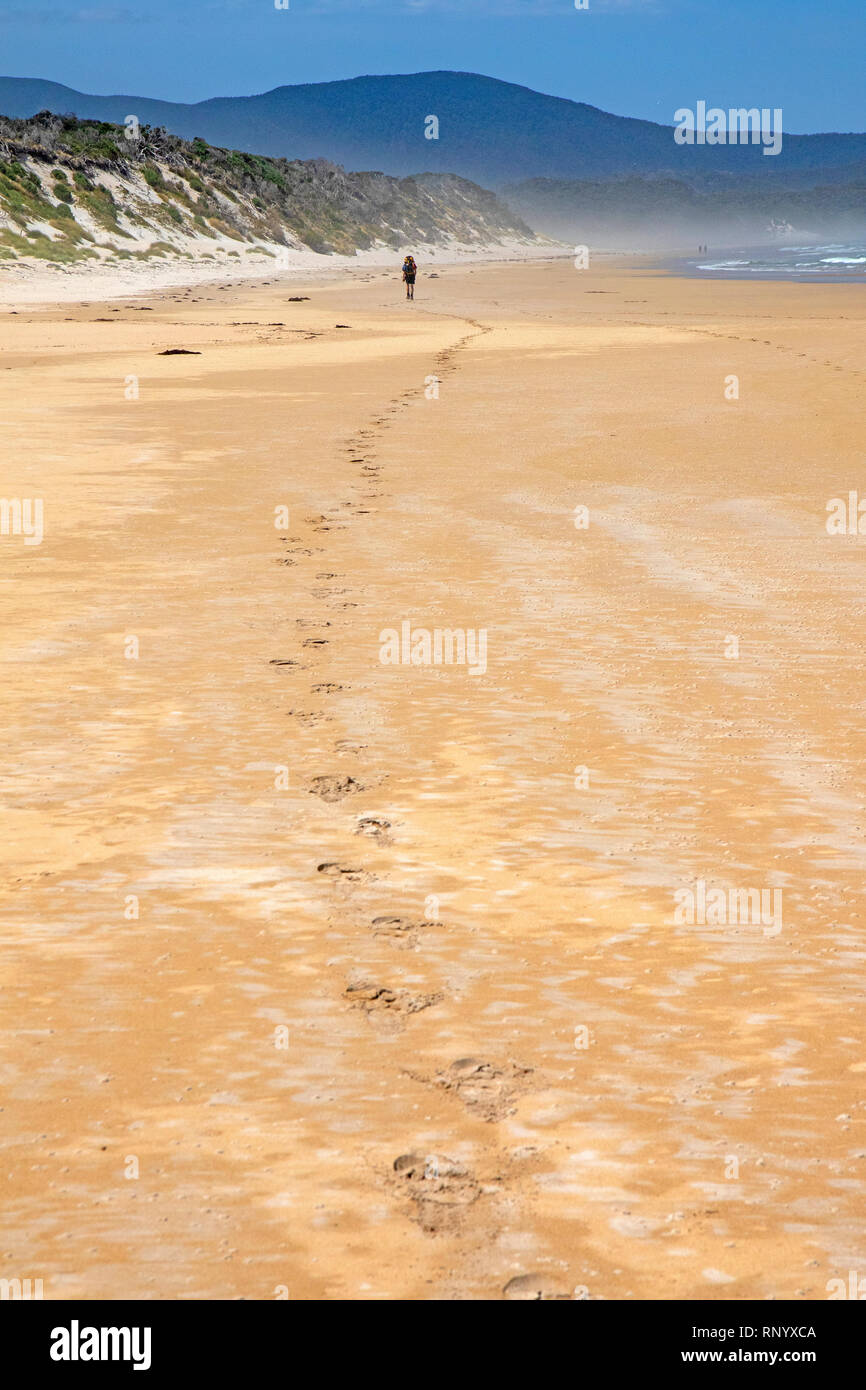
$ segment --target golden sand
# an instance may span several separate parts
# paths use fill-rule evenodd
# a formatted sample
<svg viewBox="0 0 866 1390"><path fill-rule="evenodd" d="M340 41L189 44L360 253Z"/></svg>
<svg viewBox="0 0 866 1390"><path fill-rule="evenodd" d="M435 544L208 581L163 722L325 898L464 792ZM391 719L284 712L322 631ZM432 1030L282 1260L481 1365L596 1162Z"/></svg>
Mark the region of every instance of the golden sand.
<svg viewBox="0 0 866 1390"><path fill-rule="evenodd" d="M209 287L120 303L26 309L0 316L4 497L44 501L43 543L3 534L2 719L6 751L1 830L10 881L3 914L2 1158L6 1186L0 1277L43 1277L46 1298L481 1299L532 1295L603 1298L827 1298L827 1281L862 1266L865 1141L863 540L826 532L826 502L863 485L864 292L857 286L691 282L627 265L583 272L558 262L440 269L408 307L396 278L371 272L325 286ZM676 892L701 882L724 890L783 889L782 927L675 921ZM486 668L381 664L380 633L411 628L486 631Z"/></svg>

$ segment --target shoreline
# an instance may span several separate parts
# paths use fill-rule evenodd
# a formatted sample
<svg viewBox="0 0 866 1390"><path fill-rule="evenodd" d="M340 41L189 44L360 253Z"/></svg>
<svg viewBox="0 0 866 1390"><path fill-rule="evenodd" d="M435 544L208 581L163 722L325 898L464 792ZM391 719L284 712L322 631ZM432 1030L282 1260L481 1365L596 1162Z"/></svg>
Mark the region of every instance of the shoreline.
<svg viewBox="0 0 866 1390"><path fill-rule="evenodd" d="M327 289L348 278L349 284L368 283L377 273L399 279L399 255L376 250L352 257L294 253L291 265L279 268L260 259L239 275L239 266L231 259L208 265L178 259L133 267L46 267L32 261L17 268L22 273L13 280L16 267L7 263L0 264L0 314L125 299L145 299L180 290L206 289L218 285L231 290L279 285ZM596 273L629 269L695 282L748 284L859 285L866 283L866 275L823 273L811 275L767 271L744 274L736 270L700 271L685 254L672 255L654 250L591 249L590 269ZM420 251L421 281L441 269L553 263L572 259L573 249L565 245L544 247L515 243L496 247L433 247ZM725 248L730 254L745 253L754 247Z"/></svg>
<svg viewBox="0 0 866 1390"><path fill-rule="evenodd" d="M794 272L791 268L783 265L776 270L768 266L746 272L742 267L721 265L710 268L703 268L695 263L695 256L693 252L688 256L666 254L659 264L676 277L692 280L753 282L824 285L837 284L866 285L866 274L862 269L859 273L839 271ZM717 251L703 253L703 257L766 257L774 251L784 249L773 243L725 247ZM830 243L816 242L811 249L820 249Z"/></svg>

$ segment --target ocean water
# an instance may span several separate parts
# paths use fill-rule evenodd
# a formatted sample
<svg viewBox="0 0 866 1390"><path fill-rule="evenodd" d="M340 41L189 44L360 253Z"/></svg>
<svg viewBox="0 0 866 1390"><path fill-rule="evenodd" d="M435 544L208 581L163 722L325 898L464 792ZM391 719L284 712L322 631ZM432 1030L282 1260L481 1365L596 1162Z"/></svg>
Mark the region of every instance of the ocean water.
<svg viewBox="0 0 866 1390"><path fill-rule="evenodd" d="M855 243L842 243L802 245L785 243L738 250L728 248L720 253L691 257L677 263L679 271L702 278L817 280L843 282L866 282L866 240Z"/></svg>

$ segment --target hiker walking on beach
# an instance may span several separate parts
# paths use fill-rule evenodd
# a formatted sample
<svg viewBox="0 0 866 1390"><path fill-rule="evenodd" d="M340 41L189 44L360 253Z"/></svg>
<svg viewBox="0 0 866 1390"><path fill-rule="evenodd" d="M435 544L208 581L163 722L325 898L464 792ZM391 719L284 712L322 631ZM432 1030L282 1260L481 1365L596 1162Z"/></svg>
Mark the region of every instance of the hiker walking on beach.
<svg viewBox="0 0 866 1390"><path fill-rule="evenodd" d="M407 299L414 300L414 290L417 271L417 267L413 257L411 255L407 255L404 260L402 271L402 276L406 286Z"/></svg>

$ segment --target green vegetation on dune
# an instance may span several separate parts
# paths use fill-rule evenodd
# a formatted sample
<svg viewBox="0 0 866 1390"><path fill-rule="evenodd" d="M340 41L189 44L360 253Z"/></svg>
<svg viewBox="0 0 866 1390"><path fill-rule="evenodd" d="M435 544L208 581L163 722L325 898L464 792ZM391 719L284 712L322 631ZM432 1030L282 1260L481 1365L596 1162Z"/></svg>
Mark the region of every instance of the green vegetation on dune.
<svg viewBox="0 0 866 1390"><path fill-rule="evenodd" d="M34 233L29 236L20 235L4 229L0 229L0 257L7 259L26 257L65 264L85 259L98 258L98 252L86 243L60 239L54 240L41 233Z"/></svg>
<svg viewBox="0 0 866 1390"><path fill-rule="evenodd" d="M118 210L110 190L99 184L90 184L88 190L82 190L79 194L79 201L82 207L88 211L97 223L106 230L116 235L125 236L130 235L122 229L119 221Z"/></svg>
<svg viewBox="0 0 866 1390"><path fill-rule="evenodd" d="M13 220L24 225L28 221L49 216L54 208L43 195L40 182L36 176L26 169L16 160L0 161L0 198L5 209Z"/></svg>
<svg viewBox="0 0 866 1390"><path fill-rule="evenodd" d="M57 260L71 257L82 242L93 239L76 217L89 218L111 237L128 237L123 221L155 236L149 254L184 254L163 239L172 232L193 242L198 238L300 245L319 252L348 254L379 244L397 248L406 244L450 240L485 242L534 238L528 228L493 195L454 175L431 175L399 179L375 173L352 174L324 160L287 161L211 146L198 137L189 142L145 125L132 132L110 123L42 112L28 121L0 117L0 215L12 237L36 223L46 223L63 234L47 244ZM5 235L0 232L0 245L24 255Z"/></svg>

